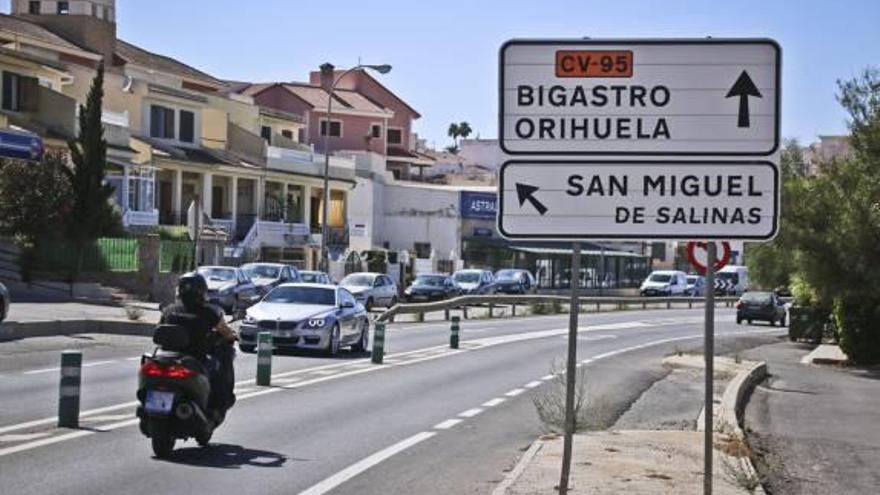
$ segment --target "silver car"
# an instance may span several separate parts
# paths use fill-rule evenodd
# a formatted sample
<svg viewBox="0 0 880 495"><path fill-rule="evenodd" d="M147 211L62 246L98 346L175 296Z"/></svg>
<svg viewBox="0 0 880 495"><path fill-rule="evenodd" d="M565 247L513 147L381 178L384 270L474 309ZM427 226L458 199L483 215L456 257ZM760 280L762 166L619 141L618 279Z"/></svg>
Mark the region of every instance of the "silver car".
<svg viewBox="0 0 880 495"><path fill-rule="evenodd" d="M300 278L302 283L319 284L332 285L332 282L330 278L326 273L318 271L304 271L299 271Z"/></svg>
<svg viewBox="0 0 880 495"><path fill-rule="evenodd" d="M273 346L277 349L313 349L322 350L333 356L337 355L341 347L350 346L353 352L365 352L368 346L369 332L369 319L365 310L346 289L331 285L321 285L297 283L280 285L267 294L262 301L248 309L240 327L240 349L244 352L254 352L259 332L271 332L273 339Z"/></svg>
<svg viewBox="0 0 880 495"><path fill-rule="evenodd" d="M365 308L368 311L377 306L384 307L391 307L397 304L398 300L398 289L395 283L386 275L378 273L371 273L364 272L360 273L353 273L347 276L338 284L352 293L355 297Z"/></svg>

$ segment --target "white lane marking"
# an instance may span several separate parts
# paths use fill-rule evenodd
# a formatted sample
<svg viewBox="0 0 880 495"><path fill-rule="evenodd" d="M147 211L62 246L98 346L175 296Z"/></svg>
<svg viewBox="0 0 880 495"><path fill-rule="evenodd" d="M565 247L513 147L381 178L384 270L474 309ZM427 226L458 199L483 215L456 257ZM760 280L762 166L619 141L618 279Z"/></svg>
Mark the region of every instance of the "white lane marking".
<svg viewBox="0 0 880 495"><path fill-rule="evenodd" d="M115 360L107 360L103 361L99 361L86 363L82 364L82 367L90 367L97 366L114 363L118 361Z"/></svg>
<svg viewBox="0 0 880 495"><path fill-rule="evenodd" d="M532 381L524 385L525 388L528 389L534 388L539 386L541 385L541 381L535 380L537 381Z"/></svg>
<svg viewBox="0 0 880 495"><path fill-rule="evenodd" d="M23 374L27 375L38 374L60 371L60 367L51 367L53 368L48 368L32 370L23 372Z"/></svg>
<svg viewBox="0 0 880 495"><path fill-rule="evenodd" d="M127 413L125 414L102 415L92 416L84 419L84 421L92 422L113 421L117 421L121 420L130 419L132 415Z"/></svg>
<svg viewBox="0 0 880 495"><path fill-rule="evenodd" d="M463 421L462 419L448 419L434 426L433 429L444 430L449 429Z"/></svg>
<svg viewBox="0 0 880 495"><path fill-rule="evenodd" d="M0 442L19 442L40 439L51 435L51 432L39 432L41 433L19 434L0 435Z"/></svg>
<svg viewBox="0 0 880 495"><path fill-rule="evenodd" d="M0 434L12 431L30 428L40 426L57 422L58 418L56 417L47 418L1 427L0 428ZM103 407L80 412L80 418L88 417L129 407L136 407L139 403L136 401L126 403Z"/></svg>
<svg viewBox="0 0 880 495"><path fill-rule="evenodd" d="M330 369L328 370L320 370L314 371L310 374L312 374L320 376L328 376L336 374L340 372L340 370L336 369Z"/></svg>
<svg viewBox="0 0 880 495"><path fill-rule="evenodd" d="M134 357L127 358L124 360L129 361L140 361L142 358L142 356L136 356Z"/></svg>
<svg viewBox="0 0 880 495"><path fill-rule="evenodd" d="M399 442L371 455L301 492L299 495L322 495L334 489L340 485L378 464L397 454L418 444L436 435L436 432L421 432Z"/></svg>
<svg viewBox="0 0 880 495"><path fill-rule="evenodd" d="M525 389L521 388L516 388L505 393L504 395L508 397L515 397L525 392Z"/></svg>
<svg viewBox="0 0 880 495"><path fill-rule="evenodd" d="M498 405L506 401L506 398L502 398L498 397L500 398L494 398L488 401L487 401L480 406L484 407L493 407Z"/></svg>
<svg viewBox="0 0 880 495"><path fill-rule="evenodd" d="M484 409L480 408L473 408L462 412L457 415L458 416L464 418L470 418L475 416L478 415L484 411Z"/></svg>
<svg viewBox="0 0 880 495"><path fill-rule="evenodd" d="M595 358L589 358L581 361L581 364L585 365L589 364L593 362Z"/></svg>
<svg viewBox="0 0 880 495"><path fill-rule="evenodd" d="M598 335L596 336L584 336L578 337L578 340L583 341L599 341L604 340L615 339L619 337L612 335Z"/></svg>
<svg viewBox="0 0 880 495"><path fill-rule="evenodd" d="M552 380L556 375L552 374L549 374L542 377L541 376L541 380L546 381Z"/></svg>
<svg viewBox="0 0 880 495"><path fill-rule="evenodd" d="M78 430L72 432L47 438L2 449L0 449L0 457L11 454L61 442L93 434L94 430Z"/></svg>

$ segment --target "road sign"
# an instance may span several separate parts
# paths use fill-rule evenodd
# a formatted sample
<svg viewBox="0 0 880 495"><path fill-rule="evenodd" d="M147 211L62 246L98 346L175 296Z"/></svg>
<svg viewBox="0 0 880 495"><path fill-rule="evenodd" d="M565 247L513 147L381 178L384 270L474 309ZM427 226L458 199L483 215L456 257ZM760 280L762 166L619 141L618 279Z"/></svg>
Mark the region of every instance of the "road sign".
<svg viewBox="0 0 880 495"><path fill-rule="evenodd" d="M705 275L707 271L708 261L708 243L704 242L689 242L687 245L687 254L689 262L698 274ZM716 272L725 266L730 262L732 251L731 246L729 242L716 243L716 251L721 247L721 256L715 260L715 270Z"/></svg>
<svg viewBox="0 0 880 495"><path fill-rule="evenodd" d="M779 170L772 162L744 162L699 160L674 162L618 161L589 162L509 161L502 165L500 172L498 229L500 234L511 239L583 240L588 239L770 239L777 231Z"/></svg>
<svg viewBox="0 0 880 495"><path fill-rule="evenodd" d="M28 132L8 129L0 130L0 157L10 158L24 160L32 160L37 161L41 159L44 151L43 140L38 136Z"/></svg>
<svg viewBox="0 0 880 495"><path fill-rule="evenodd" d="M701 39L697 40L510 40L500 50L499 132L501 148L510 155L768 156L778 151L780 137L780 87L781 49L775 41L764 39Z"/></svg>

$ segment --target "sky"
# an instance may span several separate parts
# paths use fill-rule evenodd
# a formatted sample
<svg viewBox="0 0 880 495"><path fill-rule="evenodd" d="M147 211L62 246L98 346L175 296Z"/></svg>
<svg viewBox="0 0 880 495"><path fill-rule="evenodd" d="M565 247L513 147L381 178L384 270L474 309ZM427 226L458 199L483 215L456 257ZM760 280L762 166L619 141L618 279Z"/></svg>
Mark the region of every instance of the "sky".
<svg viewBox="0 0 880 495"><path fill-rule="evenodd" d="M880 66L880 0L752 0L720 1L580 0L500 1L364 0L117 0L119 37L149 50L176 58L220 78L251 81L308 80L308 73L327 60L340 68L359 63L392 64L392 73L377 77L423 115L414 129L438 148L452 143L445 132L451 122L467 121L483 139L497 136L497 95L498 49L505 40L516 37L547 38L589 37L598 38L693 37L771 37L783 47L783 136L809 144L819 135L846 133L846 116L835 99L838 79L851 79L869 65ZM9 12L9 0L0 0L0 11Z"/></svg>

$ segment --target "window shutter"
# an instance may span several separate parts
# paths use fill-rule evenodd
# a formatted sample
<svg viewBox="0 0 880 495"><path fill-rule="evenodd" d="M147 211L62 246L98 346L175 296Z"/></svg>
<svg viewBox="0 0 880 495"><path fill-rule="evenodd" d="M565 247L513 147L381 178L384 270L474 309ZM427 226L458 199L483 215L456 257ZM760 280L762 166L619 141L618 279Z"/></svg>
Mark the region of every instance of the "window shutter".
<svg viewBox="0 0 880 495"><path fill-rule="evenodd" d="M21 77L20 80L19 105L21 111L30 112L35 112L39 110L39 82L37 78L27 77Z"/></svg>

